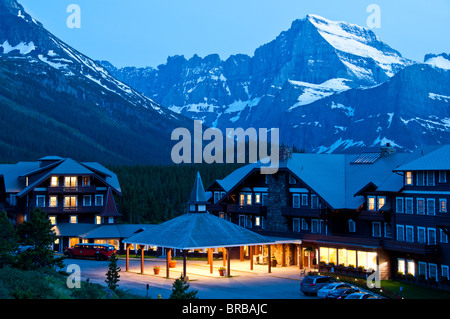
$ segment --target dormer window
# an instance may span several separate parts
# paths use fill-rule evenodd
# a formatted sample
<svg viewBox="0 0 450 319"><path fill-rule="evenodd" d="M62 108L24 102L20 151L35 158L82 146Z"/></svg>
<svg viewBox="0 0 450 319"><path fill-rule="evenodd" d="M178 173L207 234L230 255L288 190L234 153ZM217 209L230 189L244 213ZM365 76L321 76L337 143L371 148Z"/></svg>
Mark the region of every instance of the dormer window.
<svg viewBox="0 0 450 319"><path fill-rule="evenodd" d="M56 176L52 176L51 179L51 184L50 182L51 187L57 187L58 185L58 177Z"/></svg>
<svg viewBox="0 0 450 319"><path fill-rule="evenodd" d="M413 172L410 171L406 172L406 176L405 183L407 185L411 185L413 184L412 179L412 173Z"/></svg>

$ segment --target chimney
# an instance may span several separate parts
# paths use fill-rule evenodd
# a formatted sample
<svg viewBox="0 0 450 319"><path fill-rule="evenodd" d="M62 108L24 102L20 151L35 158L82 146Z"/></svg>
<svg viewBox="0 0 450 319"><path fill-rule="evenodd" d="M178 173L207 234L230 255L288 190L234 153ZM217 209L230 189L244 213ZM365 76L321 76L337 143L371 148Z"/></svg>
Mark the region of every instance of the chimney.
<svg viewBox="0 0 450 319"><path fill-rule="evenodd" d="M381 146L380 151L380 155L383 157L389 156L390 155L396 153L396 151L395 147L391 146L391 144L389 143L387 143L383 146Z"/></svg>
<svg viewBox="0 0 450 319"><path fill-rule="evenodd" d="M279 160L285 160L292 157L292 148L285 146L281 146L279 152Z"/></svg>

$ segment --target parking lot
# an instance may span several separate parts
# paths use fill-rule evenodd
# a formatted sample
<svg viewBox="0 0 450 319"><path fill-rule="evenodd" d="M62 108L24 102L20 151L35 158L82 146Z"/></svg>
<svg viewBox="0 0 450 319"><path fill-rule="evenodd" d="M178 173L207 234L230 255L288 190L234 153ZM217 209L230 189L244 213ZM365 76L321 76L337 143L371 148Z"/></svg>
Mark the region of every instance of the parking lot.
<svg viewBox="0 0 450 319"><path fill-rule="evenodd" d="M303 295L299 290L302 277L297 266L283 267L273 267L270 274L267 270L267 266L259 265L254 265L254 270L250 270L248 261L231 260L231 277L219 277L218 268L223 265L221 261L214 261L214 273L210 274L209 265L204 261L187 260L187 276L189 277L190 289L198 290L197 296L201 299L311 299L318 298ZM123 289L127 289L131 292L143 296L147 296L147 283L149 286L148 297L157 298L159 294L164 299L169 298L174 280L180 277L182 270L182 263L178 262L176 268L170 269L170 279L165 278L165 259L154 258L156 259L146 259L144 263L144 274L140 274L140 259L130 259L130 271L125 273L126 261L120 258L118 264L121 269L119 287ZM66 259L65 265L77 264L81 270L81 279L105 285L105 275L108 269L109 261L98 261L87 259ZM161 271L159 275L154 275L152 270L154 265L161 266Z"/></svg>

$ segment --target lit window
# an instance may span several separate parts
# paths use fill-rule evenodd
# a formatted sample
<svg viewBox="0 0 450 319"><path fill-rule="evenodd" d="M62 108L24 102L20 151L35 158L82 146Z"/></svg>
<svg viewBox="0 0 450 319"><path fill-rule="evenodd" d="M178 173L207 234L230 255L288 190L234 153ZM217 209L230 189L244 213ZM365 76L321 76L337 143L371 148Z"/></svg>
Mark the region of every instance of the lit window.
<svg viewBox="0 0 450 319"><path fill-rule="evenodd" d="M50 196L49 206L52 207L57 207L58 203L57 198L57 196Z"/></svg>
<svg viewBox="0 0 450 319"><path fill-rule="evenodd" d="M56 216L49 216L49 220L51 224L52 225L56 225Z"/></svg>
<svg viewBox="0 0 450 319"><path fill-rule="evenodd" d="M57 187L58 185L58 177L54 176L52 177L51 178L51 187Z"/></svg>
<svg viewBox="0 0 450 319"><path fill-rule="evenodd" d="M259 193L255 193L255 202L256 204L260 204L261 202L261 194Z"/></svg>
<svg viewBox="0 0 450 319"><path fill-rule="evenodd" d="M64 206L67 207L76 207L77 205L77 197L75 196L65 196L64 199Z"/></svg>
<svg viewBox="0 0 450 319"><path fill-rule="evenodd" d="M83 179L83 186L90 186L90 177L88 176L84 176Z"/></svg>
<svg viewBox="0 0 450 319"><path fill-rule="evenodd" d="M245 194L242 194L241 192L240 197L240 206L244 206L245 204Z"/></svg>
<svg viewBox="0 0 450 319"><path fill-rule="evenodd" d="M407 263L407 273L411 274L411 275L415 276L415 265L414 261L410 260L408 260Z"/></svg>
<svg viewBox="0 0 450 319"><path fill-rule="evenodd" d="M260 227L261 225L261 217L259 216L255 216L255 225L256 227Z"/></svg>
<svg viewBox="0 0 450 319"><path fill-rule="evenodd" d="M406 272L406 264L404 259L398 259L398 268L397 270L403 274L407 273Z"/></svg>
<svg viewBox="0 0 450 319"><path fill-rule="evenodd" d="M381 210L386 203L386 198L384 197L378 197L378 210Z"/></svg>
<svg viewBox="0 0 450 319"><path fill-rule="evenodd" d="M96 215L95 218L95 224L101 224L102 219L100 215Z"/></svg>
<svg viewBox="0 0 450 319"><path fill-rule="evenodd" d="M375 209L375 197L371 196L372 197L368 197L368 210L370 211L374 211Z"/></svg>
<svg viewBox="0 0 450 319"><path fill-rule="evenodd" d="M443 213L447 212L447 200L445 199L440 199L439 202L439 212Z"/></svg>
<svg viewBox="0 0 450 319"><path fill-rule="evenodd" d="M64 185L67 187L73 187L77 186L77 177L65 177L65 181Z"/></svg>
<svg viewBox="0 0 450 319"><path fill-rule="evenodd" d="M77 215L71 215L70 218L70 223L72 224L76 224L78 222L77 217Z"/></svg>
<svg viewBox="0 0 450 319"><path fill-rule="evenodd" d="M406 179L405 181L406 185L412 185L412 172L408 171L410 172L406 172Z"/></svg>
<svg viewBox="0 0 450 319"><path fill-rule="evenodd" d="M246 196L247 200L246 201L246 205L252 205L252 194L247 194Z"/></svg>

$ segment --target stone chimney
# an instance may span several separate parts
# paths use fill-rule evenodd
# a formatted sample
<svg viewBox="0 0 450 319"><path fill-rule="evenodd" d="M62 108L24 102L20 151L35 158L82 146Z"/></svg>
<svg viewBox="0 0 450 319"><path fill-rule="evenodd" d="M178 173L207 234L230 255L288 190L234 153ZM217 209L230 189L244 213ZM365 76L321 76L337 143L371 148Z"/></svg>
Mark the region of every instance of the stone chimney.
<svg viewBox="0 0 450 319"><path fill-rule="evenodd" d="M381 146L380 151L380 155L383 157L389 156L389 155L397 153L396 152L396 148L390 145L392 144L388 143L387 143L383 146Z"/></svg>

